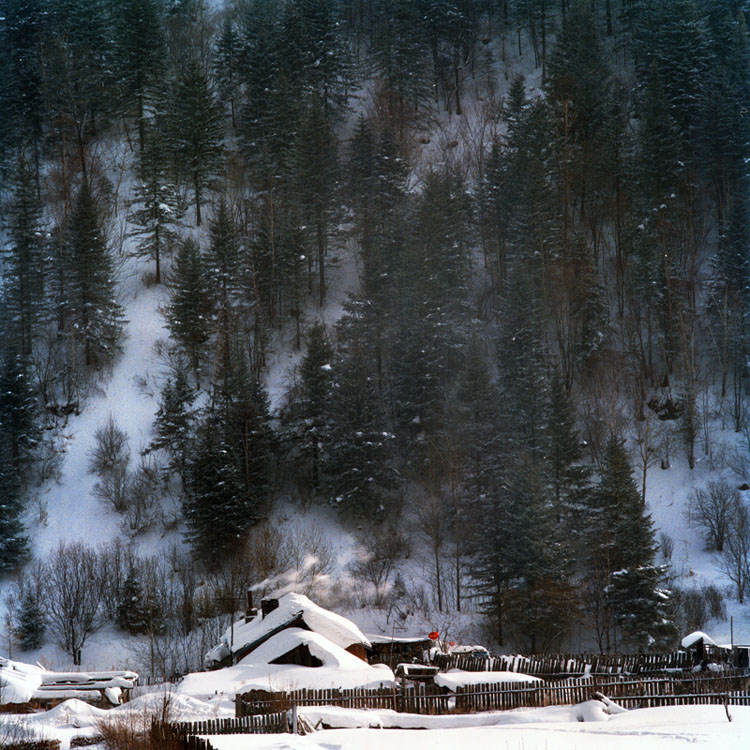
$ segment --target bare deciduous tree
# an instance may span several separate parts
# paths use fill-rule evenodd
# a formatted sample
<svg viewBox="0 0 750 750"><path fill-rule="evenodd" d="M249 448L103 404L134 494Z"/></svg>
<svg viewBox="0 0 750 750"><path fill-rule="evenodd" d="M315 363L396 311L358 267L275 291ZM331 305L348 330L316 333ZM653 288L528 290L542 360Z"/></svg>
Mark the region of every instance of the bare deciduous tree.
<svg viewBox="0 0 750 750"><path fill-rule="evenodd" d="M125 432L120 429L111 413L105 423L96 430L94 437L95 443L89 454L89 471L102 477L122 467L127 467L130 456L129 439Z"/></svg>
<svg viewBox="0 0 750 750"><path fill-rule="evenodd" d="M726 538L739 502L739 493L729 483L726 479L722 479L709 482L705 489L696 488L689 496L689 519L690 523L704 532L706 536L706 541L710 549L723 552Z"/></svg>
<svg viewBox="0 0 750 750"><path fill-rule="evenodd" d="M723 570L729 579L735 584L739 604L744 604L745 594L750 583L750 508L739 499L737 503L725 541L725 546L722 561Z"/></svg>
<svg viewBox="0 0 750 750"><path fill-rule="evenodd" d="M100 611L102 603L102 590L99 558L95 551L79 542L68 544L62 543L49 556L47 562L47 594L49 630L59 647L72 656L75 665L81 665L81 650L89 637L100 626Z"/></svg>

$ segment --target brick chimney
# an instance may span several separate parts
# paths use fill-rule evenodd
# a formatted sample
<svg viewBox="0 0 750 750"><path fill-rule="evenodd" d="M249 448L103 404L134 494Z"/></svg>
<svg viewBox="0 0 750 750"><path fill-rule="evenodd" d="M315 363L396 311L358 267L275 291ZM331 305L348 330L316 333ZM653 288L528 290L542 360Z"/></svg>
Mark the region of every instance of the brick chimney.
<svg viewBox="0 0 750 750"><path fill-rule="evenodd" d="M279 603L278 598L269 598L261 600L261 608L262 616L265 618L269 613L278 608Z"/></svg>

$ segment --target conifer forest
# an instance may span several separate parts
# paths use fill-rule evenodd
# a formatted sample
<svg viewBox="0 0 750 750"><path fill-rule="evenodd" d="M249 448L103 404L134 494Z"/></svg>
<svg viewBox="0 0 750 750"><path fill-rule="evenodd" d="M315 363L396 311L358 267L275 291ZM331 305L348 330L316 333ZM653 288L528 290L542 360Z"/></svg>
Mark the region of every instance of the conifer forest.
<svg viewBox="0 0 750 750"><path fill-rule="evenodd" d="M725 601L750 598L750 222L750 2L743 0L158 0L0 0L0 575L8 593L8 626L28 649L51 637L73 656L105 619L128 632L151 634L151 672L155 639L187 641L214 616L234 616L245 588L291 567L336 578L336 546L312 525L291 538L274 530L280 513L326 510L360 546L346 577L372 592L368 605L393 612L423 605L442 613L473 613L491 643L533 654L563 649L584 631L590 649L613 652L674 649L678 632L721 614ZM143 321L125 283L158 296L159 366L140 371L156 405L140 436L125 430L114 410L91 431L84 470L103 516L116 518L121 533L105 547L66 542L50 552L35 549L35 535L55 503L68 503L71 525L99 522L76 517L77 494L59 491L67 439L103 392ZM684 523L714 552L725 585L686 590L669 565L674 543L652 520L654 480L665 484L677 465L696 478ZM65 615L64 574L102 578L96 601L80 600ZM418 546L431 581L417 596L407 571ZM149 534L164 539L156 556L137 551ZM196 666L173 654L165 673ZM354 596L341 581L328 596Z"/></svg>

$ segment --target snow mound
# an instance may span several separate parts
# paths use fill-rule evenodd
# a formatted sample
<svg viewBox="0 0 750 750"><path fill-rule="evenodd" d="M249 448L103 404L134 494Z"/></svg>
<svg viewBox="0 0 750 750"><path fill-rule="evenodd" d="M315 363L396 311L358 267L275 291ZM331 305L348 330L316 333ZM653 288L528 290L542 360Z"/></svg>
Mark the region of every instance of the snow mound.
<svg viewBox="0 0 750 750"><path fill-rule="evenodd" d="M474 672L452 669L444 673L439 673L434 680L436 685L447 688L451 690L468 685L500 683L525 683L542 682L540 678L520 673L504 671L488 671Z"/></svg>
<svg viewBox="0 0 750 750"><path fill-rule="evenodd" d="M40 667L16 662L0 657L0 703L11 703L15 704L26 703L31 700L36 690L42 683L42 677L44 670Z"/></svg>

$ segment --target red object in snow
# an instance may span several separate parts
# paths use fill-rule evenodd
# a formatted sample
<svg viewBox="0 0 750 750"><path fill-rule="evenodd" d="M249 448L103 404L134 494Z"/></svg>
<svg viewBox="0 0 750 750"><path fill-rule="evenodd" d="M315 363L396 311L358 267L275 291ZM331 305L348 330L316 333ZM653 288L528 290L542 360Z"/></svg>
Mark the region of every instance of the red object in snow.
<svg viewBox="0 0 750 750"><path fill-rule="evenodd" d="M437 631L433 631L428 634L428 638L434 641L438 639L439 638L439 634Z"/></svg>
<svg viewBox="0 0 750 750"><path fill-rule="evenodd" d="M452 641L448 644L452 647L456 646L456 642L454 641Z"/></svg>

